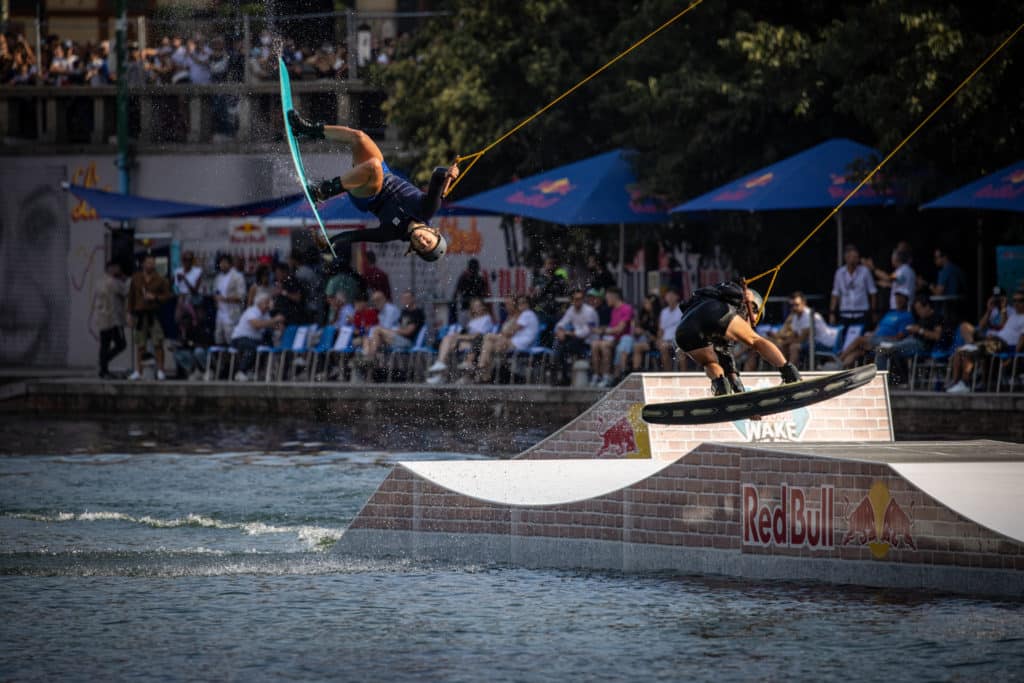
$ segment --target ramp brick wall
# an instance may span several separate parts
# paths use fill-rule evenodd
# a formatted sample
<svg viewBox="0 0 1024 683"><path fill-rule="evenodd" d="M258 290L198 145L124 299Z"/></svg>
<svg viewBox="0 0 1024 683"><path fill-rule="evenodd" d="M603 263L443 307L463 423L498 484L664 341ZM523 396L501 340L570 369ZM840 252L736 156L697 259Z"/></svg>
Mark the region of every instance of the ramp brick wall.
<svg viewBox="0 0 1024 683"><path fill-rule="evenodd" d="M781 557L875 562L880 564L949 566L967 569L1024 570L1024 544L969 521L908 483L885 464L786 453L768 448L705 444L650 478L604 496L564 505L522 507L490 503L445 489L398 465L349 527L352 532L432 532L451 535L484 534L518 537L542 537L732 551L754 558ZM752 490L756 492L758 517L763 506L772 519L782 507L781 493L784 483L789 493L799 488L804 500L803 515L822 510L822 492L828 490L834 502L825 518L832 535L819 545L744 542L744 531L752 510L744 508ZM552 565L571 566L572 558L552 558ZM880 534L862 533L865 526L876 528L884 518ZM830 581L829 571L818 569L820 580ZM792 523L792 507L782 514L787 523ZM815 576L811 568L797 576ZM1024 595L1024 573L1018 589Z"/></svg>
<svg viewBox="0 0 1024 683"><path fill-rule="evenodd" d="M761 424L754 427L762 434L743 434L733 422L689 427L677 426L646 425L640 420L636 406L645 403L676 401L708 396L710 383L702 373L632 374L596 404L565 427L517 457L524 458L594 458L649 457L667 461L676 460L704 442L733 443L750 443L752 439L789 440L793 432L797 432L795 440L805 442L876 441L889 442L893 440L890 406L885 374L878 374L870 384L833 399L798 410L765 417ZM751 373L743 376L748 387L756 387L762 383L773 385L779 382L777 373ZM807 373L808 377L821 376L827 373ZM783 428L774 431L771 426Z"/></svg>

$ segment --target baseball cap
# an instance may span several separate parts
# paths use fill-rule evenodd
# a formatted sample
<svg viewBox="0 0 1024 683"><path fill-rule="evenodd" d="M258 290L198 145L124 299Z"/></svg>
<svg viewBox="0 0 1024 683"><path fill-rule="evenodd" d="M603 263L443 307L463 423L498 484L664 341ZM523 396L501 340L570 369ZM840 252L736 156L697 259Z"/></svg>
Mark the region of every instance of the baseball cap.
<svg viewBox="0 0 1024 683"><path fill-rule="evenodd" d="M603 291L596 288L591 288L586 291L586 296L600 297L604 295Z"/></svg>

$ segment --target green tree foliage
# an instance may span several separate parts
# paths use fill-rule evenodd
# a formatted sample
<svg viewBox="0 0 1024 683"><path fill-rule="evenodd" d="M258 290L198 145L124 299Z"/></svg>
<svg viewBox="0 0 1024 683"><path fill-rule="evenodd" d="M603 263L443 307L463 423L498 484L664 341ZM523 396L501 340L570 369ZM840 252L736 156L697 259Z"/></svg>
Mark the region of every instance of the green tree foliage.
<svg viewBox="0 0 1024 683"><path fill-rule="evenodd" d="M638 170L646 186L673 199L684 199L831 137L846 136L888 151L1024 18L1019 2L960 3L951 1L875 0L868 2L757 2L744 5L708 1L487 154L457 191L462 195L620 146L630 146L642 152ZM571 2L567 0L451 0L445 8L451 13L421 30L410 46L410 58L395 64L383 74L390 93L386 112L417 156L412 161L423 169L481 149L686 5L670 0ZM900 167L935 171L932 175L917 174L919 192L932 194L991 171L1021 156L1024 103L1012 66L1024 56L1024 36L1004 51L898 158Z"/></svg>

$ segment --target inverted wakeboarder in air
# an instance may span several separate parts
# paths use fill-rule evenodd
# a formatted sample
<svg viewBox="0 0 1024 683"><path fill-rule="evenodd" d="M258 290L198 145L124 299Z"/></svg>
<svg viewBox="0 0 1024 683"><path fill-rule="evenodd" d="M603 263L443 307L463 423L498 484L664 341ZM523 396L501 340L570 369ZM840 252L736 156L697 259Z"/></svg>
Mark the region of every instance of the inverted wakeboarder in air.
<svg viewBox="0 0 1024 683"><path fill-rule="evenodd" d="M677 328L675 339L677 346L702 367L711 381L712 393L716 396L745 392L731 349L733 342L739 342L748 346L779 371L784 384L802 381L798 369L789 362L774 343L758 334L752 326L763 303L762 297L755 291L735 282L725 282L697 290L685 307L682 318Z"/></svg>
<svg viewBox="0 0 1024 683"><path fill-rule="evenodd" d="M425 261L436 261L446 253L447 245L445 237L428 222L440 207L442 198L459 174L458 164L434 169L426 193L390 171L381 151L374 141L363 131L343 126L309 122L293 110L288 112L288 121L294 133L312 139L325 139L347 143L351 146L353 167L340 176L309 185L308 189L314 200L321 202L347 191L355 207L378 216L380 227L368 230L350 230L331 237L330 242L334 247L351 242L383 242L401 240L409 242L409 252L414 252ZM328 245L324 242L320 247L326 249Z"/></svg>

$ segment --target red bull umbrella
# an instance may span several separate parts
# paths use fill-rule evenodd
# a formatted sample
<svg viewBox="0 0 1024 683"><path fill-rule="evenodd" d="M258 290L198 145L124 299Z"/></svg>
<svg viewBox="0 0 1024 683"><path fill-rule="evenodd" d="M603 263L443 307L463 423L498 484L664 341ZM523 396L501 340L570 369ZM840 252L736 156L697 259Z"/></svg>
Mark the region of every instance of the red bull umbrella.
<svg viewBox="0 0 1024 683"><path fill-rule="evenodd" d="M523 179L458 201L461 208L516 215L564 225L632 224L637 223L668 223L667 205L657 198L646 196L641 192L630 159L630 152L618 149Z"/></svg>
<svg viewBox="0 0 1024 683"><path fill-rule="evenodd" d="M956 208L1024 212L1024 159L951 192L921 206L922 209Z"/></svg>

